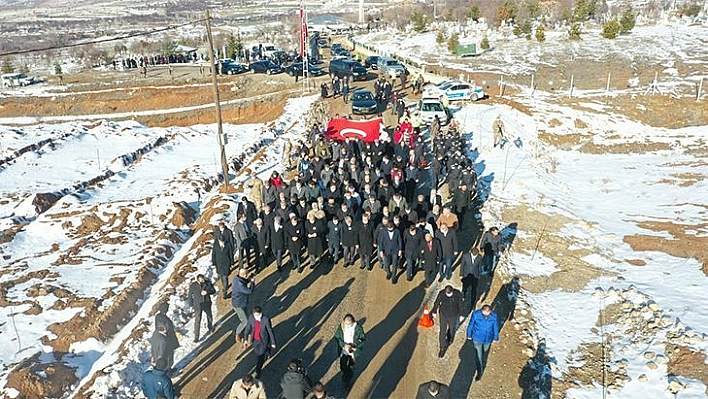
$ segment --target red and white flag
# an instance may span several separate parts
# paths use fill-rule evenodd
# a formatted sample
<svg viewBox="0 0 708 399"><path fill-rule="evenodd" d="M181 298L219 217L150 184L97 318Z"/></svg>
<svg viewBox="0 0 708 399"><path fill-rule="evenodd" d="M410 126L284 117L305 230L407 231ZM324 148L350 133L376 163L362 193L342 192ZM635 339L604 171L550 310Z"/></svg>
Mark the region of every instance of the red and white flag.
<svg viewBox="0 0 708 399"><path fill-rule="evenodd" d="M307 47L308 33L307 22L307 18L306 13L303 2L301 0L299 11L300 36L300 56L304 59L306 55Z"/></svg>
<svg viewBox="0 0 708 399"><path fill-rule="evenodd" d="M326 138L333 140L343 141L347 139L358 139L367 142L374 142L380 138L380 133L382 120L381 118L365 121L355 121L344 118L334 118L329 121L327 131L324 133Z"/></svg>

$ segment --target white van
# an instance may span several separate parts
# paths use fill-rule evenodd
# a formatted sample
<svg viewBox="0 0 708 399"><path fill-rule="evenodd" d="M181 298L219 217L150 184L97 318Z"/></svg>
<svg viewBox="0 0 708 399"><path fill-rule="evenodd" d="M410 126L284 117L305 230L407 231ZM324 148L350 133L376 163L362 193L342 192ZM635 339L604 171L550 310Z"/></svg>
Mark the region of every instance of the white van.
<svg viewBox="0 0 708 399"><path fill-rule="evenodd" d="M36 83L39 81L35 78L22 73L11 73L9 74L4 74L0 76L2 82L2 86L7 88L11 87L26 86Z"/></svg>

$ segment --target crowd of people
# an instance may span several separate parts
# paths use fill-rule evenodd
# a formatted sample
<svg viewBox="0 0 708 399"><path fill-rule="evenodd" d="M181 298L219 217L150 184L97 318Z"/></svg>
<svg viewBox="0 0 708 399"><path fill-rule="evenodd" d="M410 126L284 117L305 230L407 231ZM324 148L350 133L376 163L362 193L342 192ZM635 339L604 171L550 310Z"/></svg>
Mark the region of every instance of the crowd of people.
<svg viewBox="0 0 708 399"><path fill-rule="evenodd" d="M468 223L476 223L469 214L480 205L477 175L465 141L454 123L444 129L436 122L427 130L429 137L424 139L422 127L413 125L407 117L400 117L398 125L388 137L372 142L349 139L342 142L325 138L325 126L314 123L300 142L285 141L283 152L283 174L275 170L266 180L251 172L245 194L240 197L232 223L223 216L215 227L211 261L218 276L221 297L230 299L237 322L234 333L236 343L252 349L257 358L255 372L233 382L229 398L265 398L264 388L259 380L265 360L278 346L271 321L260 306L252 306L249 314L249 299L256 289L256 275L272 265L281 273L289 269L301 273L324 265L384 274L393 285L404 275L410 284L422 270L424 288L429 289L436 279L449 282L438 294L431 311L440 329L440 357L444 357L458 327L472 311L465 337L472 341L477 355L476 379L482 378L491 343L497 340L499 331L496 313L487 305L475 310L480 279L493 271L502 248L500 230L494 226L484 233L478 243L462 253L457 234ZM340 350L338 358L344 388L351 389L356 364L366 340L364 329L352 314L346 314L333 337ZM167 320L156 318L156 331L153 340L153 381L164 377L172 367L171 355L178 344ZM328 398L322 383L312 383L295 358L281 381L282 398ZM200 273L189 288L189 298L195 313L194 340L199 341L202 314L206 314L208 333L212 332L211 296L216 294L215 286ZM442 383L431 381L421 385L417 398L449 398L449 389ZM384 80L376 85L377 96L389 97L392 83ZM452 286L453 266L459 261L462 290ZM235 268L238 274L230 281L229 276ZM449 193L445 202L441 193Z"/></svg>

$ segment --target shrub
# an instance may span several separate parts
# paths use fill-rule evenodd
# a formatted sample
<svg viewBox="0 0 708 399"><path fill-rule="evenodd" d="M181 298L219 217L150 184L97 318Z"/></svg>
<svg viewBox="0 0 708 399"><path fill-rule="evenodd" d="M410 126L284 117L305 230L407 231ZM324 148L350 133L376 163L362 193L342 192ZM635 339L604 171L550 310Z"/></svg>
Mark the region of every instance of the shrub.
<svg viewBox="0 0 708 399"><path fill-rule="evenodd" d="M535 36L536 40L541 43L545 41L546 37L545 36L545 29L544 25L539 25L536 29Z"/></svg>
<svg viewBox="0 0 708 399"><path fill-rule="evenodd" d="M427 16L420 12L415 12L411 18L411 23L413 24L413 28L415 32L419 33L426 32L429 21Z"/></svg>
<svg viewBox="0 0 708 399"><path fill-rule="evenodd" d="M620 23L616 18L603 24L603 28L601 34L602 37L608 39L615 39L619 33L621 28Z"/></svg>
<svg viewBox="0 0 708 399"><path fill-rule="evenodd" d="M571 26L568 32L570 40L579 40L581 39L582 29L580 23L575 23L571 24Z"/></svg>
<svg viewBox="0 0 708 399"><path fill-rule="evenodd" d="M468 18L476 22L479 20L480 16L480 9L478 4L473 4L468 13Z"/></svg>
<svg viewBox="0 0 708 399"><path fill-rule="evenodd" d="M454 54L456 53L457 47L459 44L459 36L457 33L453 33L448 40L447 44L448 48L449 51Z"/></svg>
<svg viewBox="0 0 708 399"><path fill-rule="evenodd" d="M629 33L635 26L636 20L636 16L633 11L630 5L624 12L619 21L620 28L619 31L620 33L625 34Z"/></svg>
<svg viewBox="0 0 708 399"><path fill-rule="evenodd" d="M486 50L490 48L490 44L488 39L485 35L482 40L480 44L480 48L484 50Z"/></svg>
<svg viewBox="0 0 708 399"><path fill-rule="evenodd" d="M442 31L443 30L439 30L436 37L436 42L439 44L443 44L441 43L445 42L445 37Z"/></svg>

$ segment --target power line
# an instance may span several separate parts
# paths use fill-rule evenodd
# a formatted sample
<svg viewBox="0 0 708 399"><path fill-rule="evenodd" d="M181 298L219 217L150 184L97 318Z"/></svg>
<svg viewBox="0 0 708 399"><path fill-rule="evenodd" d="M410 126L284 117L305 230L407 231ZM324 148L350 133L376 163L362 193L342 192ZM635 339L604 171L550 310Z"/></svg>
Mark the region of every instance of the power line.
<svg viewBox="0 0 708 399"><path fill-rule="evenodd" d="M169 26L148 31L133 33L115 37L95 40L86 42L74 43L58 46L53 46L42 48L19 50L2 53L0 53L0 57L46 51L63 49L77 47L86 45L103 43L108 42L122 40L135 37L146 36L170 30L189 25L200 23L206 21L206 19L201 19L192 21L181 24Z"/></svg>

